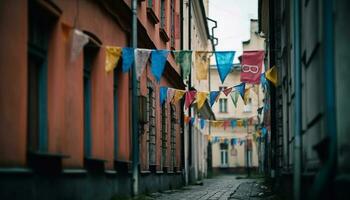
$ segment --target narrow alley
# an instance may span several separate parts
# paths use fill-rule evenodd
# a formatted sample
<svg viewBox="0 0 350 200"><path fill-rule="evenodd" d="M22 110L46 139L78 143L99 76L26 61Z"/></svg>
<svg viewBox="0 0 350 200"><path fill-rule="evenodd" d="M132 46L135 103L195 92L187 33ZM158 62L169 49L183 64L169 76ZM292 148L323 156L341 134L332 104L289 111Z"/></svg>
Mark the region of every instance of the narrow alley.
<svg viewBox="0 0 350 200"><path fill-rule="evenodd" d="M0 200L243 200L348 200L350 184L350 50L350 0L0 0Z"/></svg>
<svg viewBox="0 0 350 200"><path fill-rule="evenodd" d="M180 189L171 190L167 190L162 192L152 193L144 197L144 199L153 200L219 200L231 200L248 199L252 200L273 199L274 197L263 184L263 179L247 179L243 177L231 175L223 175L208 179L204 179L203 184L197 185L186 186Z"/></svg>

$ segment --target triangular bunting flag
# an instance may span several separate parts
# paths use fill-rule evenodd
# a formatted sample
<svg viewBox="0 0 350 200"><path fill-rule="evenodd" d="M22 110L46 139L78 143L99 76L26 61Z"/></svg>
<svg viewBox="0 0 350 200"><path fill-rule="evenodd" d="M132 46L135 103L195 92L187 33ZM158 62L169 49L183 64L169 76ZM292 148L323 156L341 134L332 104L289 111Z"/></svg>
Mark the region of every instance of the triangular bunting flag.
<svg viewBox="0 0 350 200"><path fill-rule="evenodd" d="M231 93L231 98L233 103L236 108L237 106L237 105L239 94L237 91L235 91Z"/></svg>
<svg viewBox="0 0 350 200"><path fill-rule="evenodd" d="M196 76L198 81L203 80L207 80L208 76L209 60L210 62L209 54L208 52L198 51L196 51L195 54L195 60Z"/></svg>
<svg viewBox="0 0 350 200"><path fill-rule="evenodd" d="M206 122L204 119L200 119L200 128L203 129L205 125L205 121Z"/></svg>
<svg viewBox="0 0 350 200"><path fill-rule="evenodd" d="M263 51L244 51L242 56L241 69L241 75L240 73L241 78L241 82L256 84L260 84L260 76L262 68L265 52Z"/></svg>
<svg viewBox="0 0 350 200"><path fill-rule="evenodd" d="M222 127L224 123L224 121L211 121L214 128L215 127Z"/></svg>
<svg viewBox="0 0 350 200"><path fill-rule="evenodd" d="M277 80L278 82L277 75L277 70L275 66L273 66L273 67L266 71L265 73L266 79L267 79L273 83L275 87L277 84Z"/></svg>
<svg viewBox="0 0 350 200"><path fill-rule="evenodd" d="M243 101L244 99L244 104L247 105L249 103L250 89L246 89L245 91Z"/></svg>
<svg viewBox="0 0 350 200"><path fill-rule="evenodd" d="M220 91L211 91L210 94L210 105L213 106L213 105L217 100L220 93Z"/></svg>
<svg viewBox="0 0 350 200"><path fill-rule="evenodd" d="M235 56L235 51L218 51L220 52L215 52L216 63L220 78L221 82L224 83L224 81L227 75L231 72L233 64L234 54Z"/></svg>
<svg viewBox="0 0 350 200"><path fill-rule="evenodd" d="M183 96L186 92L183 90L175 90L173 99L173 103L177 103Z"/></svg>
<svg viewBox="0 0 350 200"><path fill-rule="evenodd" d="M151 71L155 78L158 82L159 84L162 75L164 71L166 60L167 62L167 57L169 53L169 51L167 50L153 50L151 54Z"/></svg>
<svg viewBox="0 0 350 200"><path fill-rule="evenodd" d="M168 87L160 87L160 105L164 105L163 104L167 98L168 92Z"/></svg>
<svg viewBox="0 0 350 200"><path fill-rule="evenodd" d="M241 83L241 84L234 86L235 90L238 91L242 98L243 99L244 99L245 87L245 83Z"/></svg>
<svg viewBox="0 0 350 200"><path fill-rule="evenodd" d="M192 51L174 51L174 55L176 63L178 63L180 66L182 70L182 73L183 79L187 79L188 75L190 74L190 70L192 61Z"/></svg>
<svg viewBox="0 0 350 200"><path fill-rule="evenodd" d="M225 120L223 124L224 131L225 129L226 131L226 128L230 125L230 121L226 120Z"/></svg>
<svg viewBox="0 0 350 200"><path fill-rule="evenodd" d="M70 61L73 62L80 54L83 49L83 48L89 41L89 36L82 32L82 31L75 29L73 31L72 39L72 43L70 55Z"/></svg>
<svg viewBox="0 0 350 200"><path fill-rule="evenodd" d="M122 50L122 48L121 47L117 47L107 46L105 49L106 54L105 67L106 72L110 72L113 71L117 64L121 56Z"/></svg>
<svg viewBox="0 0 350 200"><path fill-rule="evenodd" d="M168 88L167 93L167 97L168 101L172 101L173 97L174 97L175 91L173 88Z"/></svg>
<svg viewBox="0 0 350 200"><path fill-rule="evenodd" d="M197 92L196 96L197 106L198 110L200 110L204 104L207 98L209 93L207 92Z"/></svg>
<svg viewBox="0 0 350 200"><path fill-rule="evenodd" d="M242 120L238 120L236 121L237 127L242 127L243 125L243 121Z"/></svg>
<svg viewBox="0 0 350 200"><path fill-rule="evenodd" d="M236 120L231 120L230 124L231 122L231 126L233 129L236 125Z"/></svg>
<svg viewBox="0 0 350 200"><path fill-rule="evenodd" d="M185 124L189 123L190 119L190 117L188 116L184 116L184 122Z"/></svg>
<svg viewBox="0 0 350 200"><path fill-rule="evenodd" d="M131 66L134 62L134 52L135 52L134 48L126 47L125 46L122 50L122 72L125 73L129 71Z"/></svg>
<svg viewBox="0 0 350 200"><path fill-rule="evenodd" d="M253 91L257 94L255 95L259 95L259 86L260 85L257 84L253 85Z"/></svg>
<svg viewBox="0 0 350 200"><path fill-rule="evenodd" d="M194 117L191 117L189 122L191 126L192 124L193 126L195 119Z"/></svg>
<svg viewBox="0 0 350 200"><path fill-rule="evenodd" d="M145 68L149 58L152 51L153 50L145 49L135 49L135 63L136 77L139 81L140 76L142 75L143 71Z"/></svg>
<svg viewBox="0 0 350 200"><path fill-rule="evenodd" d="M189 91L187 91L185 95L185 107L186 109L189 108L192 103L195 99L195 98L197 91L193 90Z"/></svg>
<svg viewBox="0 0 350 200"><path fill-rule="evenodd" d="M261 78L261 84L262 86L266 91L269 87L269 85L266 79L265 73L263 73L262 72L261 76L260 80Z"/></svg>
<svg viewBox="0 0 350 200"><path fill-rule="evenodd" d="M227 88L223 90L223 93L227 96L230 92L231 94L231 92L233 88L231 87L229 88Z"/></svg>

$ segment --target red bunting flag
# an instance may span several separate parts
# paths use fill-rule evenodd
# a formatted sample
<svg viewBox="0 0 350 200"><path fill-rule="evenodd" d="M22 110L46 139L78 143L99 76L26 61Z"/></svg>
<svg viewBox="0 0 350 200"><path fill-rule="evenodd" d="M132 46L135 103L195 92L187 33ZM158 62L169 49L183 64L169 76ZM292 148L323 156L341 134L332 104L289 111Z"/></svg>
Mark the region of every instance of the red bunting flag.
<svg viewBox="0 0 350 200"><path fill-rule="evenodd" d="M260 77L262 69L263 62L264 56L265 51L244 51L242 56L242 60L241 65L242 65L241 72L241 82L255 84L259 84L260 82Z"/></svg>
<svg viewBox="0 0 350 200"><path fill-rule="evenodd" d="M185 107L186 109L189 108L192 103L195 99L195 98L197 91L193 90L189 91L187 91L185 95Z"/></svg>
<svg viewBox="0 0 350 200"><path fill-rule="evenodd" d="M223 92L226 96L231 93L231 92L233 88L231 87L229 88L227 88L223 90Z"/></svg>
<svg viewBox="0 0 350 200"><path fill-rule="evenodd" d="M226 120L225 120L223 124L224 131L225 129L226 131L226 128L230 125L230 121Z"/></svg>

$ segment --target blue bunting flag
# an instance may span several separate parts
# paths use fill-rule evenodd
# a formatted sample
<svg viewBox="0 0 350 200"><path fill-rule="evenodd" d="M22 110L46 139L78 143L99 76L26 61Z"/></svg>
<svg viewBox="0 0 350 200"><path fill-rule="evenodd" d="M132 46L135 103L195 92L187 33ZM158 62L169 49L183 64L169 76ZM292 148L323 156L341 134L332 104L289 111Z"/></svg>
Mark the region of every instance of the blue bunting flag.
<svg viewBox="0 0 350 200"><path fill-rule="evenodd" d="M233 64L234 54L235 56L235 51L219 51L215 52L215 55L217 67L222 84L223 83L228 74L231 72Z"/></svg>
<svg viewBox="0 0 350 200"><path fill-rule="evenodd" d="M164 71L165 65L169 51L167 50L153 50L151 54L151 71L152 73L155 77L158 82L160 82L161 77Z"/></svg>
<svg viewBox="0 0 350 200"><path fill-rule="evenodd" d="M122 72L124 73L129 71L131 66L134 62L134 48L126 47L125 46L122 50Z"/></svg>
<svg viewBox="0 0 350 200"><path fill-rule="evenodd" d="M241 83L241 84L234 86L235 89L237 89L235 90L239 92L242 98L243 99L244 99L245 89L245 83Z"/></svg>
<svg viewBox="0 0 350 200"><path fill-rule="evenodd" d="M160 87L160 105L164 105L163 104L167 98L168 88L169 87Z"/></svg>
<svg viewBox="0 0 350 200"><path fill-rule="evenodd" d="M220 91L211 91L210 94L210 105L213 106L213 104L216 102L218 95L219 97Z"/></svg>

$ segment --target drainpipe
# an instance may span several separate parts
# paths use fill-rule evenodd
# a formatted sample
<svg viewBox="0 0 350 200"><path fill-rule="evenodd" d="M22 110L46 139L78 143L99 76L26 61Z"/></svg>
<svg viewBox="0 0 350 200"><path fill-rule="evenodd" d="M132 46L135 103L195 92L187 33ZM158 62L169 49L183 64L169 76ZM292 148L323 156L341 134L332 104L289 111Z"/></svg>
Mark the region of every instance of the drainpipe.
<svg viewBox="0 0 350 200"><path fill-rule="evenodd" d="M137 85L138 83L136 77L136 71L134 66L132 69L132 192L133 196L137 195L139 191L138 190L139 176L138 172L139 160L139 155L138 126L138 102ZM137 0L132 0L132 8L131 6L132 14L132 46L133 48L137 48Z"/></svg>
<svg viewBox="0 0 350 200"><path fill-rule="evenodd" d="M327 138L321 141L320 145L317 145L313 148L318 152L320 160L322 165L320 170L316 176L310 192L310 199L330 198L333 196L332 192L332 185L334 177L336 173L337 165L337 139L335 99L335 95L334 52L334 32L333 21L334 23L333 14L333 0L323 0L323 40L324 46L323 50L324 60L323 67L324 71L324 75L325 89L325 123ZM327 154L322 156L320 152L325 150Z"/></svg>
<svg viewBox="0 0 350 200"><path fill-rule="evenodd" d="M294 177L293 183L294 199L299 200L301 197L301 116L301 58L301 44L300 35L301 31L300 26L301 22L300 21L301 11L300 13L301 4L300 0L293 0L293 21L294 19L293 25L294 45L295 81L295 116L294 149L294 168L293 179Z"/></svg>
<svg viewBox="0 0 350 200"><path fill-rule="evenodd" d="M189 183L191 179L190 175L192 174L190 172L193 164L192 139L192 126L190 125L188 125L188 142L189 146L188 150L189 154L189 163L188 167ZM192 46L191 45L191 24L192 10L191 12L192 6L192 0L188 0L188 50L191 50ZM188 90L190 90L192 83L191 78L192 80L192 68L191 66L190 71L188 83ZM191 108L189 108L188 115L190 118L191 116Z"/></svg>

